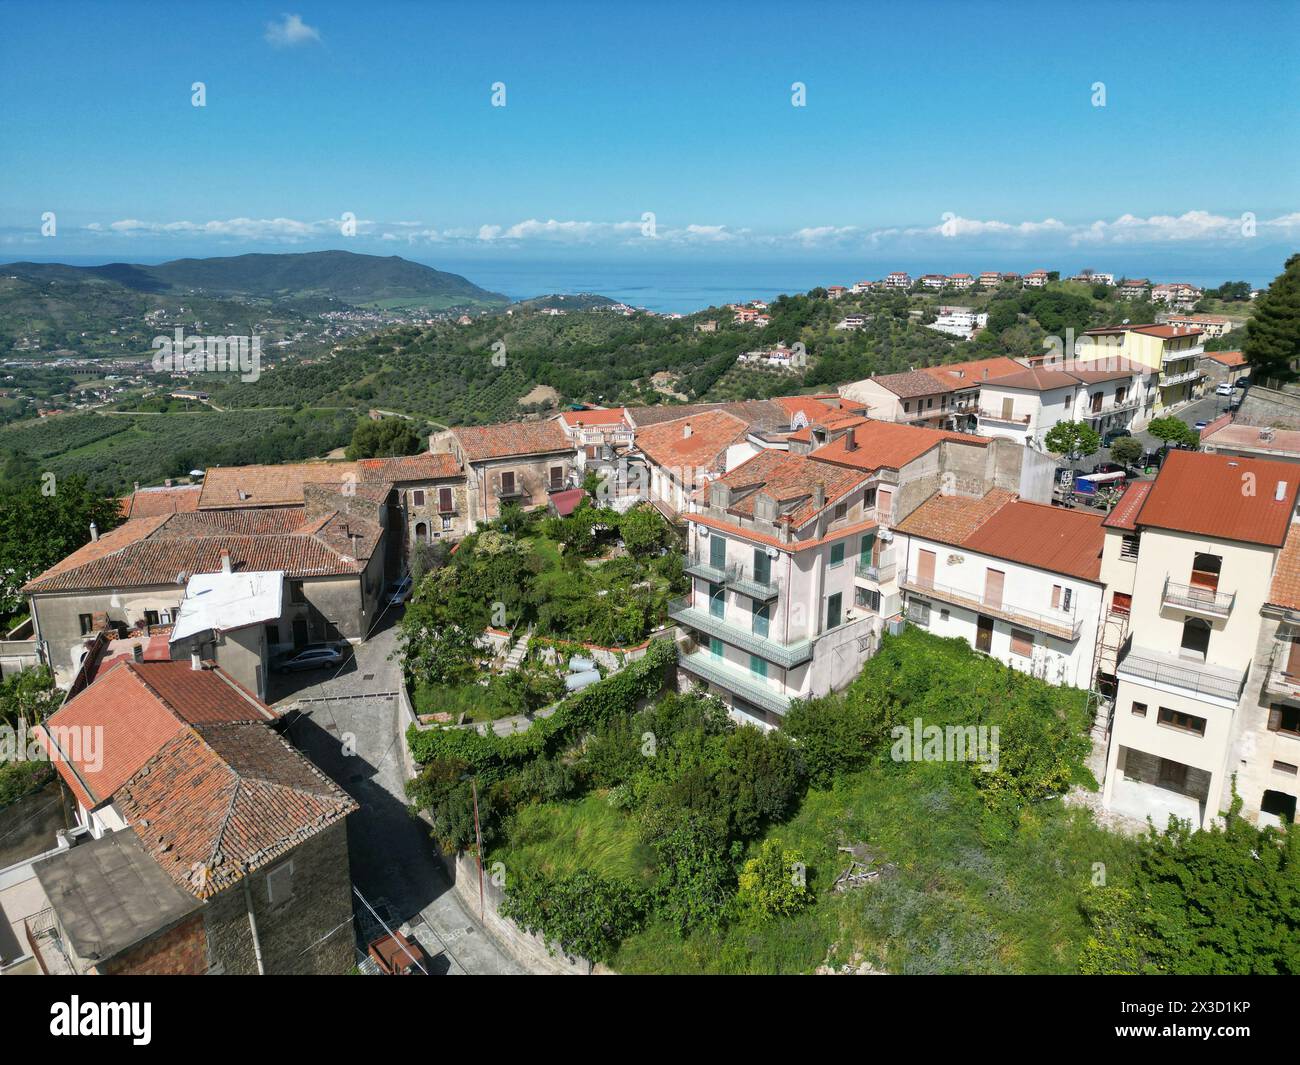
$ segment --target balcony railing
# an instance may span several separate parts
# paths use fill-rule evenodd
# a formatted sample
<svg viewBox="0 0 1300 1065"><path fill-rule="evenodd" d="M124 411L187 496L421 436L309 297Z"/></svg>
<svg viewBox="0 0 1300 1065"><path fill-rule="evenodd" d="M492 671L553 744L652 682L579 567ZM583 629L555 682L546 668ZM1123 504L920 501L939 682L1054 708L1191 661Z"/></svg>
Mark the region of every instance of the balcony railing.
<svg viewBox="0 0 1300 1065"><path fill-rule="evenodd" d="M1044 612L1030 610L1008 602L1004 599L993 600L982 594L941 584L905 572L900 578L900 586L906 591L933 598L1005 620L1059 638L1072 641L1078 637L1081 625L1081 617L1059 611Z"/></svg>
<svg viewBox="0 0 1300 1065"><path fill-rule="evenodd" d="M1168 387L1199 379L1203 375L1200 370L1194 369L1190 371L1173 375L1162 375L1159 382L1159 387Z"/></svg>
<svg viewBox="0 0 1300 1065"><path fill-rule="evenodd" d="M1267 690L1295 700L1300 700L1300 673L1290 672L1290 658L1292 647L1290 639L1277 639L1264 683Z"/></svg>
<svg viewBox="0 0 1300 1065"><path fill-rule="evenodd" d="M776 598L779 593L779 586L770 573L766 579L760 579L740 564L733 563L721 568L714 565L711 560L698 557L693 558L689 557L683 572L715 584L724 584L743 595L759 601L765 601Z"/></svg>
<svg viewBox="0 0 1300 1065"><path fill-rule="evenodd" d="M1117 669L1118 676L1175 687L1193 694L1235 702L1239 699L1245 683L1246 673L1180 658L1174 655L1134 646L1120 659Z"/></svg>
<svg viewBox="0 0 1300 1065"><path fill-rule="evenodd" d="M1199 357L1204 354L1204 345L1198 345L1190 348L1177 350L1169 352L1163 354L1161 360L1162 365L1184 360Z"/></svg>
<svg viewBox="0 0 1300 1065"><path fill-rule="evenodd" d="M1140 398L1134 397L1126 399L1122 402L1105 405L1095 409L1089 409L1084 416L1089 420L1102 418L1111 415L1137 409L1141 404Z"/></svg>
<svg viewBox="0 0 1300 1065"><path fill-rule="evenodd" d="M515 482L510 484L499 484L495 490L498 498L511 498L520 497L526 494L524 486L519 482Z"/></svg>
<svg viewBox="0 0 1300 1065"><path fill-rule="evenodd" d="M1013 414L1009 415L984 409L978 410L978 418L982 421L992 421L1012 424L1020 424L1027 425L1031 420L1030 414L1019 415Z"/></svg>
<svg viewBox="0 0 1300 1065"><path fill-rule="evenodd" d="M856 563L855 572L858 577L877 583L886 583L893 579L896 573L896 563L892 557L882 556L876 563L860 560Z"/></svg>
<svg viewBox="0 0 1300 1065"><path fill-rule="evenodd" d="M775 688L765 679L729 666L706 650L689 651L678 642L678 663L681 668L705 680L717 685L766 710L782 715L789 711L790 698Z"/></svg>
<svg viewBox="0 0 1300 1065"><path fill-rule="evenodd" d="M1221 618L1228 618L1235 601L1235 593L1229 594L1206 588L1176 583L1166 577L1162 594L1163 605Z"/></svg>
<svg viewBox="0 0 1300 1065"><path fill-rule="evenodd" d="M715 616L706 608L694 606L689 596L670 601L668 612L670 618L679 624L713 636L784 668L792 668L812 658L812 641L805 639L786 644L769 638Z"/></svg>

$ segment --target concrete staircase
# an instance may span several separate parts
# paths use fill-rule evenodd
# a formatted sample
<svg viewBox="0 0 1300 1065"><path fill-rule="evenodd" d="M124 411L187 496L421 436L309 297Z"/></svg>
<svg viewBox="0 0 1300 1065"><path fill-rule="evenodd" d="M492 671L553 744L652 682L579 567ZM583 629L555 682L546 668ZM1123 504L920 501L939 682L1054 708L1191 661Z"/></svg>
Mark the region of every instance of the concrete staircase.
<svg viewBox="0 0 1300 1065"><path fill-rule="evenodd" d="M502 672L512 672L521 666L527 654L534 627L530 625L511 647L504 659L502 665Z"/></svg>

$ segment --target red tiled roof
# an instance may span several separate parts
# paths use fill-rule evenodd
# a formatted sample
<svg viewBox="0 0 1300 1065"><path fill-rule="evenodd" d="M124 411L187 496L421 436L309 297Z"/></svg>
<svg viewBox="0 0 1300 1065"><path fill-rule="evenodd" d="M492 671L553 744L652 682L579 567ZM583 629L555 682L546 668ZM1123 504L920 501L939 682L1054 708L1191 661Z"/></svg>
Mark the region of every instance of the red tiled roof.
<svg viewBox="0 0 1300 1065"><path fill-rule="evenodd" d="M774 397L773 401L781 407L792 420L801 411L811 423L842 413L814 396L790 396L788 397Z"/></svg>
<svg viewBox="0 0 1300 1065"><path fill-rule="evenodd" d="M1300 468L1290 463L1178 450L1169 453L1137 518L1138 525L1277 547L1284 543L1296 505L1297 491L1300 486ZM1281 501L1274 499L1279 485L1283 485Z"/></svg>
<svg viewBox="0 0 1300 1065"><path fill-rule="evenodd" d="M586 426L594 426L626 424L625 408L620 407L611 409L587 409L579 411L565 411L560 416L560 420L570 428L575 428L580 424Z"/></svg>
<svg viewBox="0 0 1300 1065"><path fill-rule="evenodd" d="M24 593L155 586L175 583L181 574L216 572L221 568L223 549L228 551L235 570L283 570L288 577L351 575L361 572L384 534L379 522L354 514L345 517L331 510L309 520L301 506L278 511L218 511L135 519L89 543L25 584Z"/></svg>
<svg viewBox="0 0 1300 1065"><path fill-rule="evenodd" d="M1128 485L1125 491L1109 514L1105 517L1102 523L1104 527L1132 531L1136 529L1136 518L1154 483L1150 481L1137 481Z"/></svg>
<svg viewBox="0 0 1300 1065"><path fill-rule="evenodd" d="M1218 362L1229 367L1237 367L1245 365L1246 361L1243 352L1239 351L1216 351L1206 353L1206 357Z"/></svg>
<svg viewBox="0 0 1300 1065"><path fill-rule="evenodd" d="M179 486L139 488L120 500L120 512L126 519L193 511L197 508L201 490L201 485L183 485Z"/></svg>
<svg viewBox="0 0 1300 1065"><path fill-rule="evenodd" d="M198 505L199 509L227 507L258 507L301 504L303 500L303 487L305 483L339 484L360 479L354 462L310 462L275 465L258 465L208 468Z"/></svg>
<svg viewBox="0 0 1300 1065"><path fill-rule="evenodd" d="M46 721L63 753L53 763L80 802L89 809L109 800L166 742L189 727L219 722L277 720L277 714L221 671L213 669L193 670L189 662L143 662L123 658L101 672L93 682L65 704ZM49 751L49 736L43 731L38 735Z"/></svg>
<svg viewBox="0 0 1300 1065"><path fill-rule="evenodd" d="M573 446L560 426L554 421L536 422L512 422L478 426L465 426L454 428L452 434L458 442L467 462L475 462L493 459L573 450Z"/></svg>
<svg viewBox="0 0 1300 1065"><path fill-rule="evenodd" d="M1100 515L1023 501L1002 489L993 489L981 499L936 494L899 524L897 531L974 551L985 555L1095 582L1099 579L1102 547L1104 538Z"/></svg>
<svg viewBox="0 0 1300 1065"><path fill-rule="evenodd" d="M1289 610L1300 610L1300 523L1292 523L1288 528L1287 536L1278 558L1269 593L1268 603Z"/></svg>
<svg viewBox="0 0 1300 1065"><path fill-rule="evenodd" d="M774 497L781 515L795 530L801 527L864 483L866 479L863 473L816 461L810 457L777 450L763 450L717 480L732 487L733 501L727 512L752 519L755 512L755 502L759 491ZM825 500L821 509L813 505L813 495L818 483L824 488ZM710 490L707 486L696 495L703 500Z"/></svg>
<svg viewBox="0 0 1300 1065"><path fill-rule="evenodd" d="M988 447L989 438L943 430L936 430L918 426L865 419L843 436L816 450L811 456L821 461L868 471L881 468L898 469L947 440L979 447ZM850 434L857 445L854 451L847 450Z"/></svg>
<svg viewBox="0 0 1300 1065"><path fill-rule="evenodd" d="M744 440L750 429L745 421L724 411L712 410L671 421L663 422L638 430L635 438L637 447L654 463L664 468L682 470L716 470L721 468L727 448ZM690 435L685 434L689 425Z"/></svg>
<svg viewBox="0 0 1300 1065"><path fill-rule="evenodd" d="M199 898L211 897L358 809L357 804L306 759L262 723L210 723L175 734L114 796L150 856L177 884Z"/></svg>
<svg viewBox="0 0 1300 1065"><path fill-rule="evenodd" d="M359 478L364 481L399 482L447 479L463 476L459 465L451 454L443 452L438 453L422 452L414 455L360 460L356 463Z"/></svg>
<svg viewBox="0 0 1300 1065"><path fill-rule="evenodd" d="M552 493L550 497L549 502L559 516L564 517L568 516L576 509L587 494L582 488L574 488Z"/></svg>
<svg viewBox="0 0 1300 1065"><path fill-rule="evenodd" d="M921 371L958 389L968 388L987 380L994 380L1026 369L1023 364L1009 357L999 356L985 359L923 367Z"/></svg>

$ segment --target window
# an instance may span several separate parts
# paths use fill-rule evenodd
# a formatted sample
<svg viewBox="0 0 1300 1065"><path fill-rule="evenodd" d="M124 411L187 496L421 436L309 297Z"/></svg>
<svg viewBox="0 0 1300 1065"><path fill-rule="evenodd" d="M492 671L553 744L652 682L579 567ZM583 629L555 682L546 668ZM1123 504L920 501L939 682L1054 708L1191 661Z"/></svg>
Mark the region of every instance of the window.
<svg viewBox="0 0 1300 1065"><path fill-rule="evenodd" d="M1147 704L1134 701L1131 705L1131 712L1134 716L1144 718L1147 716Z"/></svg>
<svg viewBox="0 0 1300 1065"><path fill-rule="evenodd" d="M423 507L425 504L425 491L416 489L412 491L412 505L418 507Z"/></svg>
<svg viewBox="0 0 1300 1065"><path fill-rule="evenodd" d="M911 599L908 601L907 614L908 620L921 627L928 627L930 620L930 612L931 606L928 601Z"/></svg>
<svg viewBox="0 0 1300 1065"><path fill-rule="evenodd" d="M1024 630L1013 628L1011 632L1011 641L1010 648L1012 654L1022 657L1031 657L1034 644L1033 634Z"/></svg>
<svg viewBox="0 0 1300 1065"><path fill-rule="evenodd" d="M305 595L302 581L290 581L290 598L292 603L302 604L307 601Z"/></svg>
<svg viewBox="0 0 1300 1065"><path fill-rule="evenodd" d="M1051 604L1053 609L1062 611L1068 613L1071 611L1073 590L1071 588L1058 585L1053 585L1052 591Z"/></svg>
<svg viewBox="0 0 1300 1065"><path fill-rule="evenodd" d="M93 629L93 614L79 614L80 632L82 636L89 635Z"/></svg>
<svg viewBox="0 0 1300 1065"><path fill-rule="evenodd" d="M830 567L837 567L843 564L845 556L845 545L843 541L830 546Z"/></svg>
<svg viewBox="0 0 1300 1065"><path fill-rule="evenodd" d="M760 677L766 678L768 674L768 663L760 657L755 655L750 655L750 666L751 672Z"/></svg>
<svg viewBox="0 0 1300 1065"><path fill-rule="evenodd" d="M1115 592L1113 596L1111 609L1115 614L1127 617L1131 614L1132 594Z"/></svg>
<svg viewBox="0 0 1300 1065"><path fill-rule="evenodd" d="M1218 556L1206 553L1196 553L1194 557L1190 581L1191 586L1209 591L1217 591L1219 582L1222 559Z"/></svg>
<svg viewBox="0 0 1300 1065"><path fill-rule="evenodd" d="M710 541L710 565L715 569L724 570L726 565L726 552L727 542L725 537L720 536L715 533Z"/></svg>
<svg viewBox="0 0 1300 1065"><path fill-rule="evenodd" d="M710 637L709 643L709 647L711 655L716 658L722 658L724 654L724 646L722 640L716 637Z"/></svg>
<svg viewBox="0 0 1300 1065"><path fill-rule="evenodd" d="M873 486L865 490L863 500L864 510L869 511L874 509L876 505L877 488Z"/></svg>
<svg viewBox="0 0 1300 1065"><path fill-rule="evenodd" d="M440 512L446 514L451 513L454 508L453 492L451 487L440 487L438 491L438 507Z"/></svg>
<svg viewBox="0 0 1300 1065"><path fill-rule="evenodd" d="M159 615L158 611L152 610L146 610L144 613L144 618L146 626L155 626L159 624Z"/></svg>
<svg viewBox="0 0 1300 1065"><path fill-rule="evenodd" d="M881 597L879 590L857 587L855 591L855 599L856 605L870 610L875 613L879 613Z"/></svg>
<svg viewBox="0 0 1300 1065"><path fill-rule="evenodd" d="M1187 658L1194 658L1201 661L1205 661L1208 651L1208 645L1210 633L1210 622L1197 618L1187 618L1184 623L1183 633L1181 643L1181 656Z"/></svg>
<svg viewBox="0 0 1300 1065"><path fill-rule="evenodd" d="M1136 533L1122 535L1120 554L1121 559L1136 561L1138 558L1140 543L1140 534Z"/></svg>
<svg viewBox="0 0 1300 1065"><path fill-rule="evenodd" d="M839 520L844 518L847 513L847 503L841 502L835 506L833 520Z"/></svg>
<svg viewBox="0 0 1300 1065"><path fill-rule="evenodd" d="M550 482L552 489L558 489L563 487L564 483L564 466L552 466L550 469Z"/></svg>
<svg viewBox="0 0 1300 1065"><path fill-rule="evenodd" d="M1158 713L1158 722L1163 726L1194 734L1200 736L1204 735L1207 722L1204 718L1160 706Z"/></svg>
<svg viewBox="0 0 1300 1065"><path fill-rule="evenodd" d="M293 862L290 860L270 870L266 875L266 882L269 902L273 905L279 905L292 897L293 891L292 879L293 873Z"/></svg>
<svg viewBox="0 0 1300 1065"><path fill-rule="evenodd" d="M754 603L752 609L752 632L756 635L766 638L769 634L770 624L770 604L765 604Z"/></svg>
<svg viewBox="0 0 1300 1065"><path fill-rule="evenodd" d="M753 578L755 582L762 584L771 583L771 559L763 548L755 548L753 554Z"/></svg>
<svg viewBox="0 0 1300 1065"><path fill-rule="evenodd" d="M1268 814L1294 822L1295 818L1297 801L1296 796L1274 790L1264 790L1261 802L1261 813Z"/></svg>
<svg viewBox="0 0 1300 1065"><path fill-rule="evenodd" d="M829 630L835 628L841 623L842 607L842 593L837 592L827 598L826 613L826 629Z"/></svg>
<svg viewBox="0 0 1300 1065"><path fill-rule="evenodd" d="M503 493L512 494L515 489L515 473L512 471L504 471L501 475L501 489Z"/></svg>
<svg viewBox="0 0 1300 1065"><path fill-rule="evenodd" d="M442 531L450 531L452 528L452 518L448 515L442 515L441 522Z"/></svg>
<svg viewBox="0 0 1300 1065"><path fill-rule="evenodd" d="M709 584L709 611L711 616L715 618L723 618L725 614L725 587L720 584Z"/></svg>
<svg viewBox="0 0 1300 1065"><path fill-rule="evenodd" d="M1271 731L1278 732L1300 738L1300 708L1281 704L1273 704L1270 708L1267 728Z"/></svg>
<svg viewBox="0 0 1300 1065"><path fill-rule="evenodd" d="M265 637L268 644L275 645L279 643L279 631L278 624L274 623L269 623L264 626Z"/></svg>
<svg viewBox="0 0 1300 1065"><path fill-rule="evenodd" d="M1273 770L1282 773L1293 776L1300 772L1300 767L1294 764L1275 759L1272 766Z"/></svg>
<svg viewBox="0 0 1300 1065"><path fill-rule="evenodd" d="M425 542L428 538L428 525L424 522L418 522L415 527L415 538L417 542Z"/></svg>

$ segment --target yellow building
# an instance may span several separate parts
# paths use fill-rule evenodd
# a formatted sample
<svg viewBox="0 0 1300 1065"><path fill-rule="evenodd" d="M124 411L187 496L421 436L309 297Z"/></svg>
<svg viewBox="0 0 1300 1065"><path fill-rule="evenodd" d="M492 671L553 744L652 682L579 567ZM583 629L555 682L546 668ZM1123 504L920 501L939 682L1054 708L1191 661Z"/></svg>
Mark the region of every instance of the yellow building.
<svg viewBox="0 0 1300 1065"><path fill-rule="evenodd" d="M1076 358L1084 361L1124 359L1159 371L1154 412L1157 416L1195 398L1202 372L1198 367L1198 359L1204 354L1203 335L1201 329L1169 325L1146 324L1113 326L1086 331L1076 348Z"/></svg>

